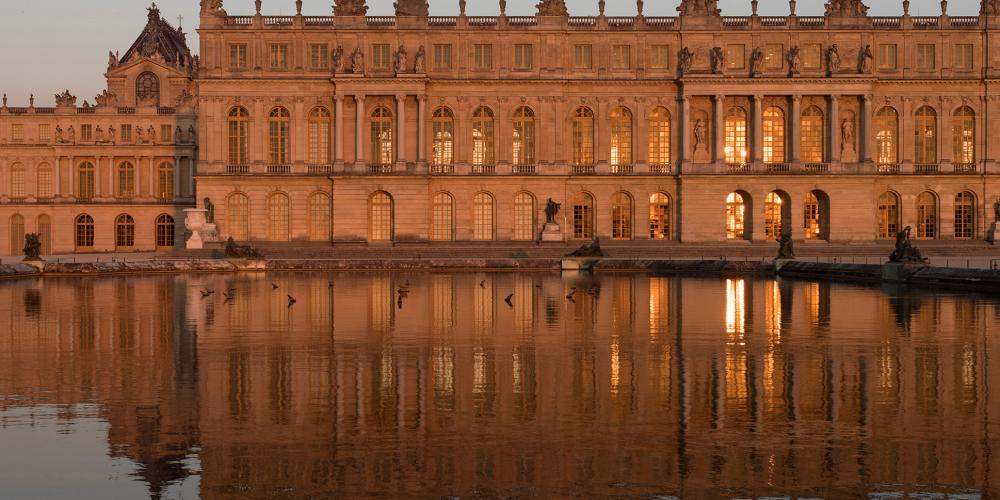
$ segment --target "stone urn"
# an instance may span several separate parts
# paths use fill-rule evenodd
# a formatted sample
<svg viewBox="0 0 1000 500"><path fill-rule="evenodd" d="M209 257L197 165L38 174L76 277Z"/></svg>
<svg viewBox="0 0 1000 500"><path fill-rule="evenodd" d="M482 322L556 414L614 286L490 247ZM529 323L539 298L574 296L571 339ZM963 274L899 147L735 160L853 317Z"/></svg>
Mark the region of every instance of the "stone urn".
<svg viewBox="0 0 1000 500"><path fill-rule="evenodd" d="M186 243L186 249L203 249L205 240L203 234L207 229L208 224L207 219L207 209L193 208L195 209L185 209L185 227L191 234Z"/></svg>

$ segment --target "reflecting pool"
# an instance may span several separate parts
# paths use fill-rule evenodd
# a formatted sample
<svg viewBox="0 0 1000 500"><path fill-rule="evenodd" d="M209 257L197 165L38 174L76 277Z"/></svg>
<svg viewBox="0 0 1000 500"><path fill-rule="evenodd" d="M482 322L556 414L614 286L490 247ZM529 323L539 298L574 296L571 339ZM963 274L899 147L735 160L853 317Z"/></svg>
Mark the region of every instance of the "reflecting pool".
<svg viewBox="0 0 1000 500"><path fill-rule="evenodd" d="M737 498L769 496L824 498L893 498L941 493L956 499L996 497L1000 481L1000 395L991 398L990 387L1000 382L990 360L999 351L1000 300L991 297L765 279L698 279L629 274L582 277L553 274L428 273L274 274L87 278L0 282L0 498L128 498L507 497Z"/></svg>

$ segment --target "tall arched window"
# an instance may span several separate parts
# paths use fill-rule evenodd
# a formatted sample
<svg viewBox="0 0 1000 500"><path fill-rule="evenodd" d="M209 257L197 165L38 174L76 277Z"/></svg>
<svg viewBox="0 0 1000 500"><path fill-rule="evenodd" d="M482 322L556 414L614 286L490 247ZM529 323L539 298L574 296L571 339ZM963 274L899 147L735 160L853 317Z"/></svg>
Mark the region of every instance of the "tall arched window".
<svg viewBox="0 0 1000 500"><path fill-rule="evenodd" d="M536 236L535 231L535 198L530 193L524 192L520 192L515 196L514 203L514 222L513 239L517 241L527 241L534 240Z"/></svg>
<svg viewBox="0 0 1000 500"><path fill-rule="evenodd" d="M825 163L825 138L824 115L818 106L810 106L802 112L801 123L801 158L804 163Z"/></svg>
<svg viewBox="0 0 1000 500"><path fill-rule="evenodd" d="M649 156L648 161L650 165L659 166L671 165L671 119L669 111L663 107L657 107L650 115L648 120L649 146Z"/></svg>
<svg viewBox="0 0 1000 500"><path fill-rule="evenodd" d="M899 125L898 114L894 108L886 106L879 110L875 118L876 146L876 162L880 165L892 165L898 163L898 135Z"/></svg>
<svg viewBox="0 0 1000 500"><path fill-rule="evenodd" d="M533 110L527 107L520 107L515 112L513 120L512 155L512 160L514 165L535 165L535 116Z"/></svg>
<svg viewBox="0 0 1000 500"><path fill-rule="evenodd" d="M314 241L330 241L331 237L331 214L330 197L325 193L318 192L310 196L309 200L310 220L309 229L310 239Z"/></svg>
<svg viewBox="0 0 1000 500"><path fill-rule="evenodd" d="M175 197L175 172L174 167L171 163L163 162L158 166L158 191L157 195L160 200L173 200Z"/></svg>
<svg viewBox="0 0 1000 500"><path fill-rule="evenodd" d="M473 117L472 137L473 141L472 150L472 162L474 166L492 165L495 163L494 154L494 114L488 107L480 107L474 112Z"/></svg>
<svg viewBox="0 0 1000 500"><path fill-rule="evenodd" d="M46 163L38 164L36 175L37 173L36 185L37 197L41 199L49 199L54 197L54 173L50 164Z"/></svg>
<svg viewBox="0 0 1000 500"><path fill-rule="evenodd" d="M120 250L124 249L126 250L135 247L135 222L132 216L125 214L117 216L115 223L115 241L116 249Z"/></svg>
<svg viewBox="0 0 1000 500"><path fill-rule="evenodd" d="M267 200L268 216L268 239L271 241L288 241L290 238L290 204L288 196L279 192L271 195Z"/></svg>
<svg viewBox="0 0 1000 500"><path fill-rule="evenodd" d="M394 211L394 204L390 194L380 191L371 195L369 199L369 240L375 242L387 242L392 241L393 237Z"/></svg>
<svg viewBox="0 0 1000 500"><path fill-rule="evenodd" d="M935 111L929 106L923 106L916 112L914 124L915 128L915 163L920 164L936 164L938 161L937 150L937 116Z"/></svg>
<svg viewBox="0 0 1000 500"><path fill-rule="evenodd" d="M595 121L593 112L589 108L581 107L576 110L574 114L572 126L573 148L573 161L575 165L590 165L594 164L594 145Z"/></svg>
<svg viewBox="0 0 1000 500"><path fill-rule="evenodd" d="M829 200L827 195L823 191L816 190L808 193L804 203L804 222L805 238L808 240L824 240L828 239L828 227Z"/></svg>
<svg viewBox="0 0 1000 500"><path fill-rule="evenodd" d="M432 201L431 239L435 241L452 241L454 238L454 199L450 194L441 192L434 195Z"/></svg>
<svg viewBox="0 0 1000 500"><path fill-rule="evenodd" d="M175 244L175 222L172 216L165 214L160 214L155 221L155 234L156 246L161 249L172 248Z"/></svg>
<svg viewBox="0 0 1000 500"><path fill-rule="evenodd" d="M917 232L916 237L922 239L935 239L938 235L938 211L937 196L933 193L926 191L918 196L916 201L917 207Z"/></svg>
<svg viewBox="0 0 1000 500"><path fill-rule="evenodd" d="M960 193L955 197L954 206L955 221L954 232L955 239L971 239L975 238L976 228L976 212L977 204L975 194L965 191Z"/></svg>
<svg viewBox="0 0 1000 500"><path fill-rule="evenodd" d="M371 116L371 140L370 144L371 154L371 165L376 166L385 167L393 164L394 160L393 139L393 120L391 111L382 105L374 109Z"/></svg>
<svg viewBox="0 0 1000 500"><path fill-rule="evenodd" d="M249 240L250 234L250 203L247 195L240 193L234 193L229 196L227 200L227 223L229 236L238 241L244 241Z"/></svg>
<svg viewBox="0 0 1000 500"><path fill-rule="evenodd" d="M91 249L94 245L94 238L95 234L94 221L92 217L86 214L81 214L76 218L74 223L75 229L75 246L77 250L84 249Z"/></svg>
<svg viewBox="0 0 1000 500"><path fill-rule="evenodd" d="M290 115L287 109L279 107L271 111L269 117L269 143L270 163L273 165L287 165L289 162L290 146Z"/></svg>
<svg viewBox="0 0 1000 500"><path fill-rule="evenodd" d="M52 229L51 218L46 214L40 214L37 219L37 225L42 255L48 255L52 253L51 239L52 232L51 227Z"/></svg>
<svg viewBox="0 0 1000 500"><path fill-rule="evenodd" d="M24 165L21 163L16 163L11 166L10 189L10 197L16 199L24 198L26 195L26 190L25 181L26 173Z"/></svg>
<svg viewBox="0 0 1000 500"><path fill-rule="evenodd" d="M885 192L879 197L878 204L878 237L881 239L894 239L900 229L900 221L899 196L892 192Z"/></svg>
<svg viewBox="0 0 1000 500"><path fill-rule="evenodd" d="M659 240L667 240L671 238L670 234L671 228L671 212L670 199L665 193L656 193L650 196L649 205L649 231L650 239Z"/></svg>
<svg viewBox="0 0 1000 500"><path fill-rule="evenodd" d="M245 108L238 107L230 110L228 117L228 159L230 165L246 165L248 161L248 140L249 114Z"/></svg>
<svg viewBox="0 0 1000 500"><path fill-rule="evenodd" d="M580 192L573 199L573 239L593 239L594 235L594 203L593 198L589 193Z"/></svg>
<svg viewBox="0 0 1000 500"><path fill-rule="evenodd" d="M13 214L10 219L10 233L9 237L10 247L10 255L15 256L23 255L23 251L25 240L25 228L24 217L19 214Z"/></svg>
<svg viewBox="0 0 1000 500"><path fill-rule="evenodd" d="M331 151L331 113L325 108L319 107L312 110L309 115L308 125L309 145L309 163L313 165L325 165L330 163Z"/></svg>
<svg viewBox="0 0 1000 500"><path fill-rule="evenodd" d="M619 240L630 240L633 236L633 201L631 196L624 192L619 192L613 195L611 202L612 222L612 239Z"/></svg>
<svg viewBox="0 0 1000 500"><path fill-rule="evenodd" d="M633 164L633 157L632 153L633 145L632 114L627 108L619 107L613 110L611 114L610 160L612 166L629 165Z"/></svg>
<svg viewBox="0 0 1000 500"><path fill-rule="evenodd" d="M475 195L473 202L473 239L480 241L489 241L494 239L494 197L488 193L482 192Z"/></svg>
<svg viewBox="0 0 1000 500"><path fill-rule="evenodd" d="M135 195L135 168L132 163L127 161L119 164L117 171L117 197L121 199L132 199Z"/></svg>
<svg viewBox="0 0 1000 500"><path fill-rule="evenodd" d="M763 162L767 164L782 164L786 162L785 147L786 143L785 136L785 115L782 109L777 107L769 107L764 111L762 124L763 130L763 135L762 139L763 143Z"/></svg>
<svg viewBox="0 0 1000 500"><path fill-rule="evenodd" d="M747 116L746 111L739 107L732 107L727 113L724 124L724 155L726 163L730 165L741 165L746 164L748 157L747 132Z"/></svg>
<svg viewBox="0 0 1000 500"><path fill-rule="evenodd" d="M155 105L159 103L160 89L158 77L153 72L144 72L137 77L136 82L136 100L137 104L145 101Z"/></svg>
<svg viewBox="0 0 1000 500"><path fill-rule="evenodd" d="M967 106L963 106L954 112L953 119L954 157L953 161L957 164L968 165L976 163L976 125L975 112Z"/></svg>
<svg viewBox="0 0 1000 500"><path fill-rule="evenodd" d="M432 117L432 134L433 164L440 166L451 166L454 162L454 116L452 111L444 107L436 109Z"/></svg>
<svg viewBox="0 0 1000 500"><path fill-rule="evenodd" d="M727 239L732 240L741 240L746 239L745 226L746 228L746 212L747 208L742 194L734 192L729 194L726 201L726 227Z"/></svg>
<svg viewBox="0 0 1000 500"><path fill-rule="evenodd" d="M83 200L88 200L93 198L95 194L95 174L94 165L89 162L83 162L78 167L77 197Z"/></svg>
<svg viewBox="0 0 1000 500"><path fill-rule="evenodd" d="M779 192L771 192L766 195L765 200L765 235L768 240L775 240L780 238L783 233L784 225L785 199Z"/></svg>

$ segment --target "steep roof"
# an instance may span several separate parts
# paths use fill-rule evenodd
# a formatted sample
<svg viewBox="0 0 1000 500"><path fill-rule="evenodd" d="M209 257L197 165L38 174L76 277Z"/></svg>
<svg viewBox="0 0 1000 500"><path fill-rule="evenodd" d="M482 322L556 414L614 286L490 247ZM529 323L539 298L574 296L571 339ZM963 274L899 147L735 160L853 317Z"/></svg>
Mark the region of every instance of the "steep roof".
<svg viewBox="0 0 1000 500"><path fill-rule="evenodd" d="M142 58L151 57L157 54L169 65L177 67L189 67L192 61L191 52L186 43L186 35L179 29L175 29L161 17L160 12L155 3L149 9L147 25L132 45L120 59L118 64L123 65Z"/></svg>

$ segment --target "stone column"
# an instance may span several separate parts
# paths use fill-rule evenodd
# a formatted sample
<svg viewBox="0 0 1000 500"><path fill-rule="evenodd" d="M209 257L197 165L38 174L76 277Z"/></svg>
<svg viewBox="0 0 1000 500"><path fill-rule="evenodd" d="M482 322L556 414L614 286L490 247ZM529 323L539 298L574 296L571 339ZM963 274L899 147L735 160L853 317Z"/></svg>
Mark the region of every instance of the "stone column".
<svg viewBox="0 0 1000 500"><path fill-rule="evenodd" d="M862 112L860 122L860 128L859 132L862 138L859 142L860 148L860 157L863 162L868 163L872 163L872 155L874 148L875 133L872 129L872 96L867 94L863 96Z"/></svg>
<svg viewBox="0 0 1000 500"><path fill-rule="evenodd" d="M829 137L830 150L825 159L831 163L837 163L841 162L842 144L842 137L840 124L839 99L839 95L831 95L829 98Z"/></svg>
<svg viewBox="0 0 1000 500"><path fill-rule="evenodd" d="M334 97L335 105L335 153L334 151L335 163L338 167L342 169L344 160L343 149L344 130L343 127L344 122L343 115L343 103L344 97L338 94Z"/></svg>
<svg viewBox="0 0 1000 500"><path fill-rule="evenodd" d="M417 161L421 169L426 168L426 107L427 95L418 95L417 132Z"/></svg>
<svg viewBox="0 0 1000 500"><path fill-rule="evenodd" d="M61 175L61 163L62 157L56 157L55 162L54 170L55 180L55 187L54 198L63 196L62 188Z"/></svg>
<svg viewBox="0 0 1000 500"><path fill-rule="evenodd" d="M793 95L791 98L791 111L788 118L791 122L791 132L790 137L791 153L791 163L796 164L800 164L801 136L801 95Z"/></svg>
<svg viewBox="0 0 1000 500"><path fill-rule="evenodd" d="M752 96L753 101L752 126L752 157L754 165L763 163L763 145L762 118L763 96L759 94Z"/></svg>
<svg viewBox="0 0 1000 500"><path fill-rule="evenodd" d="M74 198L78 197L77 187L78 177L76 174L75 162L75 158L71 155L69 158L69 178L70 196Z"/></svg>
<svg viewBox="0 0 1000 500"><path fill-rule="evenodd" d="M182 191L181 184L181 164L182 156L175 156L174 169L174 180L173 199L179 198Z"/></svg>
<svg viewBox="0 0 1000 500"><path fill-rule="evenodd" d="M724 139L724 126L725 112L724 108L725 100L725 95L714 95L713 132L713 145L714 143L713 159L715 163L724 163L726 159L724 150L725 146Z"/></svg>
<svg viewBox="0 0 1000 500"><path fill-rule="evenodd" d="M141 173L142 172L141 163L142 158L138 156L134 158L134 189L133 198L140 198L142 194L142 185L143 177Z"/></svg>
<svg viewBox="0 0 1000 500"><path fill-rule="evenodd" d="M406 166L406 127L405 110L406 94L398 94L395 96L397 105L396 130L396 136L397 140L396 149L396 164L400 169L405 170Z"/></svg>
<svg viewBox="0 0 1000 500"><path fill-rule="evenodd" d="M680 132L678 148L679 152L678 157L679 161L677 165L681 165L685 162L689 162L693 153L691 149L690 110L690 98L685 96L680 98L681 111L680 122ZM681 170L679 166L677 170Z"/></svg>
<svg viewBox="0 0 1000 500"><path fill-rule="evenodd" d="M108 157L109 163L107 182L107 189L106 196L112 199L115 195L114 183L115 173L115 158L113 157ZM94 177L98 180L97 184L99 185L100 174L101 170L101 159L103 158L99 156L96 158L97 170Z"/></svg>
<svg viewBox="0 0 1000 500"><path fill-rule="evenodd" d="M364 138L365 110L365 95L359 94L355 95L356 109L356 146L354 168L356 172L362 171L365 167L365 155L364 151L365 142Z"/></svg>
<svg viewBox="0 0 1000 500"><path fill-rule="evenodd" d="M188 158L189 164L189 175L188 177L189 189L188 193L191 198L196 198L195 186L196 164L196 160L194 155Z"/></svg>

